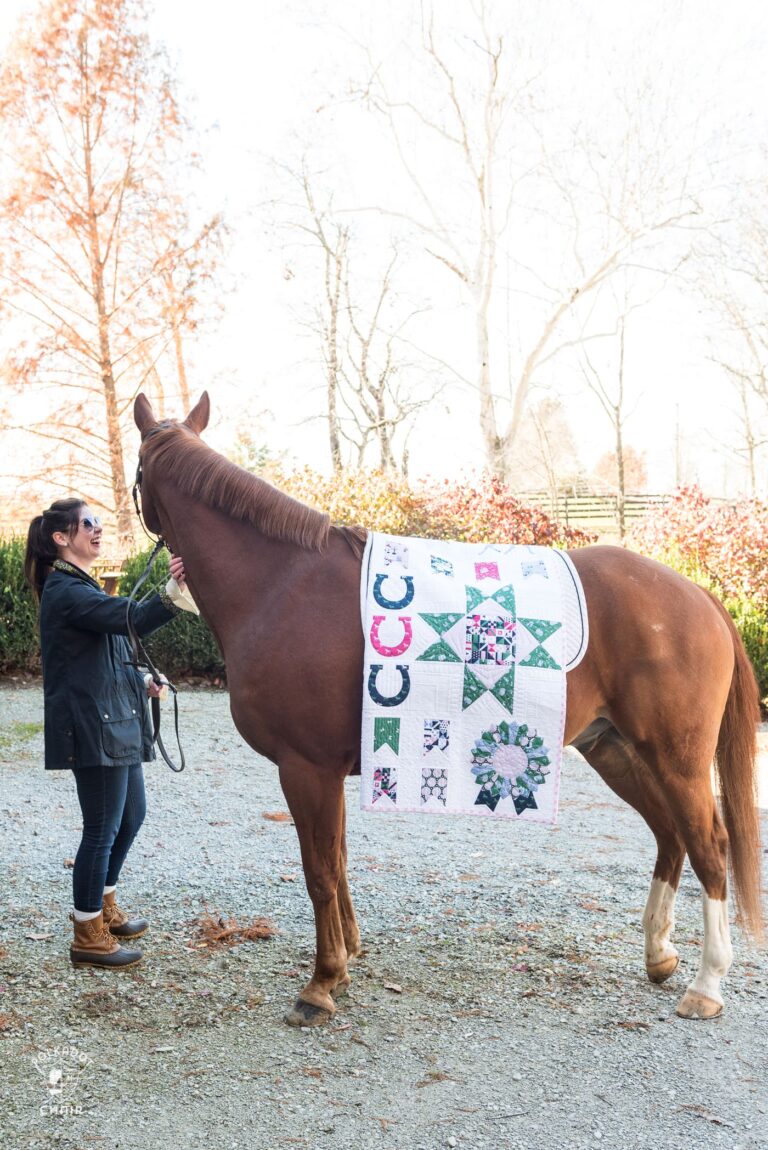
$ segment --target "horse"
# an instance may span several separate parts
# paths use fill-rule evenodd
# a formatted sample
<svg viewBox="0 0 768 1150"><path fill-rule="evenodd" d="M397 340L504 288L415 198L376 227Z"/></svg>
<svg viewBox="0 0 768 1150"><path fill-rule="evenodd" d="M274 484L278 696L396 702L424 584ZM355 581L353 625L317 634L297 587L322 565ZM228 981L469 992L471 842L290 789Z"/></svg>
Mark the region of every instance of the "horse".
<svg viewBox="0 0 768 1150"><path fill-rule="evenodd" d="M299 837L304 876L316 919L316 955L313 973L285 1018L290 1025L317 1026L329 1021L350 981L349 963L360 952L361 938L348 886L344 779L359 772L364 648L360 611L360 579L365 530L332 525L327 515L298 501L218 454L199 438L209 421L210 403L205 392L184 420L157 420L144 394L135 399L134 418L142 437L139 452L141 502L146 525L184 557L189 587L225 658L233 721L248 745L278 766L281 785ZM756 731L760 704L754 673L734 623L716 598L666 566L619 547L597 545L569 551L582 582L589 613L590 642L582 662L567 675L567 708L564 743L577 748L613 791L642 815L656 838L657 854L643 920L646 973L654 984L671 977L680 960L672 942L675 897L686 852L702 889L703 939L698 970L675 1009L682 1018L711 1019L723 1011L720 983L732 962L727 897L728 861L738 910L747 932L762 938L759 825L756 807ZM720 778L722 818L718 811L710 779L713 759ZM301 636L303 658L294 657L295 636Z"/></svg>

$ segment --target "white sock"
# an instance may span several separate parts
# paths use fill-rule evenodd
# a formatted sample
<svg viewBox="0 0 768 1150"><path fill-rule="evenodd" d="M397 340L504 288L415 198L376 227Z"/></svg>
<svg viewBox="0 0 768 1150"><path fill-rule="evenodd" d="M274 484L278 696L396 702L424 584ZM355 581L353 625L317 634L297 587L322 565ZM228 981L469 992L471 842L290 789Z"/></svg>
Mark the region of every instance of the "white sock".
<svg viewBox="0 0 768 1150"><path fill-rule="evenodd" d="M116 890L116 886L112 885L114 886L105 886L104 889L104 895L106 895L115 891Z"/></svg>
<svg viewBox="0 0 768 1150"><path fill-rule="evenodd" d="M85 912L74 909L73 913L76 921L81 922L89 921L102 913L101 911L89 912Z"/></svg>

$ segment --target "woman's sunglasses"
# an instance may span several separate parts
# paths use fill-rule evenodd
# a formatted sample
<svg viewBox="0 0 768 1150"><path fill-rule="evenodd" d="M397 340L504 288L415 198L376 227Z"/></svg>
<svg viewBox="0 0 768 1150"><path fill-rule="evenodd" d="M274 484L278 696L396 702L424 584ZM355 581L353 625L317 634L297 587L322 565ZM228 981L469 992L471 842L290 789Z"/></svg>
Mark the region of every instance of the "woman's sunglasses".
<svg viewBox="0 0 768 1150"><path fill-rule="evenodd" d="M89 532L101 527L102 523L99 517L93 516L95 517L86 517L81 520L79 524Z"/></svg>

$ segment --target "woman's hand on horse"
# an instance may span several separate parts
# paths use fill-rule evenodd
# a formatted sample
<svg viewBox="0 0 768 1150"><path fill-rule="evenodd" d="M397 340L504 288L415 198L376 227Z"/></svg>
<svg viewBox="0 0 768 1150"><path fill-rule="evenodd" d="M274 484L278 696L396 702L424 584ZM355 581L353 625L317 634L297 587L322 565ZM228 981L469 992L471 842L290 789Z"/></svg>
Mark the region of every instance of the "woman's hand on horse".
<svg viewBox="0 0 768 1150"><path fill-rule="evenodd" d="M178 585L181 591L185 591L186 587L185 572L183 560L180 556L173 555L170 561L170 573Z"/></svg>

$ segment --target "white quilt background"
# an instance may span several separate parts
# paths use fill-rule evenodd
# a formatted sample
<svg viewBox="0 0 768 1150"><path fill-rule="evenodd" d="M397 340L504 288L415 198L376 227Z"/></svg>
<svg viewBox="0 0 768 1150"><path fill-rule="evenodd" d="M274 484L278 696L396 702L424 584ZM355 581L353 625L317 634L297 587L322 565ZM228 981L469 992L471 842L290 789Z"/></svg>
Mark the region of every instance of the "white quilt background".
<svg viewBox="0 0 768 1150"><path fill-rule="evenodd" d="M389 536L377 533L370 535L363 563L361 594L365 642L360 803L365 811L459 814L551 823L556 820L566 692L563 578L567 571L561 557L552 549L526 546L477 545ZM487 791L490 802L477 803L481 790ZM540 764L544 750L550 763ZM534 737L544 743L533 748Z"/></svg>

